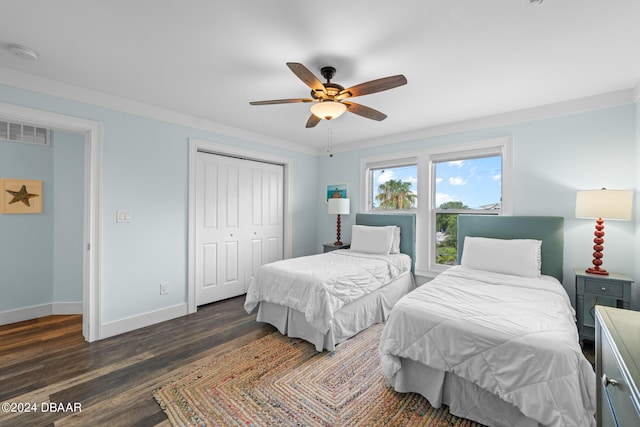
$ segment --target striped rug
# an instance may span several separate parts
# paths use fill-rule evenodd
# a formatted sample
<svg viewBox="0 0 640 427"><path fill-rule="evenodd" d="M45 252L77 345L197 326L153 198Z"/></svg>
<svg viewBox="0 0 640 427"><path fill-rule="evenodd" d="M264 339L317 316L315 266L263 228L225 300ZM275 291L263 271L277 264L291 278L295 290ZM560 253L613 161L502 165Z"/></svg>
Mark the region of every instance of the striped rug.
<svg viewBox="0 0 640 427"><path fill-rule="evenodd" d="M340 345L335 352L317 353L314 346L302 340L288 338L276 332L213 360L207 365L156 390L154 396L174 426L353 426L357 425L378 426L391 426L472 427L480 424L451 415L446 406L436 410L422 397L413 393L401 394L386 386L379 365L378 344L382 326L377 324Z"/></svg>

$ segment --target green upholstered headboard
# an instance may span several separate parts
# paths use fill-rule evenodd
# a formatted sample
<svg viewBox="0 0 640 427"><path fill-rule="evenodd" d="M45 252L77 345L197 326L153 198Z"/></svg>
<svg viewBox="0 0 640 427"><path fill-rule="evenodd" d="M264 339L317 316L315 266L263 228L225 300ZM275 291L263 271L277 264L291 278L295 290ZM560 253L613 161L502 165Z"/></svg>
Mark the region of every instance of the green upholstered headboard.
<svg viewBox="0 0 640 427"><path fill-rule="evenodd" d="M542 260L541 273L555 277L562 283L563 269L564 217L542 216L506 216L484 215L458 215L458 233L457 237L458 253L458 265L464 249L463 245L465 236L505 239L533 239L542 241L541 250L541 256Z"/></svg>
<svg viewBox="0 0 640 427"><path fill-rule="evenodd" d="M400 252L409 255L412 260L412 271L414 271L415 265L415 242L416 236L415 232L416 222L416 216L413 214L380 214L356 213L356 225L379 226L387 226L392 225L399 226L401 230Z"/></svg>

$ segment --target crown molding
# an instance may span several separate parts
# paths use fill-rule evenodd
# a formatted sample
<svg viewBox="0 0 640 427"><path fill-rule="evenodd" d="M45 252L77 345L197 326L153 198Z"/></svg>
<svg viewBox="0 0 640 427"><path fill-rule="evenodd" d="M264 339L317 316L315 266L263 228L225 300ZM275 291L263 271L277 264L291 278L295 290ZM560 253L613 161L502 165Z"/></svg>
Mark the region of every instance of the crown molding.
<svg viewBox="0 0 640 427"><path fill-rule="evenodd" d="M116 110L209 132L221 134L273 147L309 155L322 156L326 155L326 148L314 148L267 136L193 116L121 98L62 82L0 66L0 83L19 88L97 106ZM492 127L495 127L587 111L635 103L640 100L640 79L635 87L576 99L461 121L433 126L428 128L334 146L332 152L339 153L428 138Z"/></svg>
<svg viewBox="0 0 640 427"><path fill-rule="evenodd" d="M196 129L228 136L273 147L310 155L316 155L316 149L291 142L270 137L194 116L189 115L110 95L105 93L84 88L74 85L0 66L0 84L15 87L48 95L124 112Z"/></svg>
<svg viewBox="0 0 640 427"><path fill-rule="evenodd" d="M334 146L333 153L345 152L422 139L476 130L486 128L495 127L571 114L629 104L637 102L640 95L640 81L635 88L621 90L550 104L456 122L439 125L404 133L362 141ZM321 156L325 152L318 150L317 154Z"/></svg>

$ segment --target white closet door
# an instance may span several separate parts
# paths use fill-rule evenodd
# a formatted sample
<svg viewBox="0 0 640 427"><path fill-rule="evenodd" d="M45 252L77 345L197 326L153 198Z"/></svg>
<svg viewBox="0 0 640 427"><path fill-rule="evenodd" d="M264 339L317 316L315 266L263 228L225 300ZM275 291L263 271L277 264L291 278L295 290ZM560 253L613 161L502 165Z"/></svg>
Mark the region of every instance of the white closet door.
<svg viewBox="0 0 640 427"><path fill-rule="evenodd" d="M250 173L250 205L249 210L251 214L249 230L249 258L245 266L246 290L250 280L261 265L282 259L283 253L283 166L249 161Z"/></svg>
<svg viewBox="0 0 640 427"><path fill-rule="evenodd" d="M283 250L283 166L275 165L198 152L197 156L196 179L196 297L197 306L246 293L250 279L257 268L264 263L282 258Z"/></svg>

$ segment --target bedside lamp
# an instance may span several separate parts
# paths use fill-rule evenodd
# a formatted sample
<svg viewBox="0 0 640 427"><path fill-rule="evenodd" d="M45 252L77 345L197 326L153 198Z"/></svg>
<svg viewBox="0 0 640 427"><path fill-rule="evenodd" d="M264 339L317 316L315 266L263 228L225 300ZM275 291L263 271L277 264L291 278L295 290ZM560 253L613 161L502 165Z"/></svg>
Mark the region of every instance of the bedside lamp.
<svg viewBox="0 0 640 427"><path fill-rule="evenodd" d="M343 198L330 198L328 201L328 214L337 214L337 239L334 243L334 245L339 246L344 244L340 240L340 231L341 223L340 214L350 214L350 200Z"/></svg>
<svg viewBox="0 0 640 427"><path fill-rule="evenodd" d="M586 190L577 192L576 201L576 211L575 216L578 218L585 218L596 219L594 245L593 262L592 260L593 267L586 269L586 273L605 275L609 274L606 270L600 267L602 264L604 236L604 219L621 220L631 220L633 192L624 190L608 190L604 188L600 190Z"/></svg>

